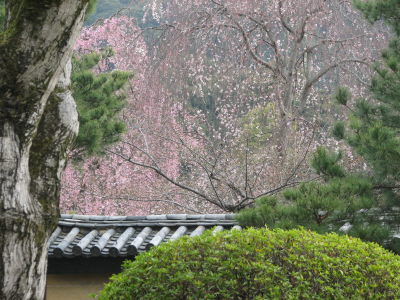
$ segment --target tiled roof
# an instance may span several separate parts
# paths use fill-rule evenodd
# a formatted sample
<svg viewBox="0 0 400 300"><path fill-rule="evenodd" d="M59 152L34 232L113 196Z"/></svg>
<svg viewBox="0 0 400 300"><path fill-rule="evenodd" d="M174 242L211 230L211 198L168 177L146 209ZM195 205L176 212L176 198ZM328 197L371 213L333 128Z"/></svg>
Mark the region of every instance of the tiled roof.
<svg viewBox="0 0 400 300"><path fill-rule="evenodd" d="M237 224L233 214L216 214L194 215L179 214L169 215L129 216L99 216L77 215L66 215L62 214L57 228L51 236L48 257L52 258L55 257L121 257L134 256L164 242L174 240L182 236L187 235L194 236L202 234L205 230L215 227L213 231L219 231L233 228L242 229Z"/></svg>

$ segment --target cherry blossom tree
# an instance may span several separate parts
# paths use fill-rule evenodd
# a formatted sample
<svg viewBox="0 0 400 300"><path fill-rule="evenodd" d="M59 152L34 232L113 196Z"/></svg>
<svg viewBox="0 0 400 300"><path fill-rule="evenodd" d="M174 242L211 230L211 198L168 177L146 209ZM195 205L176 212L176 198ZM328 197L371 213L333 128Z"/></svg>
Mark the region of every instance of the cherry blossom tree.
<svg viewBox="0 0 400 300"><path fill-rule="evenodd" d="M309 154L320 143L336 144L328 135L329 121L335 119L335 110L329 103L330 95L337 86L347 80L358 95L365 93L370 64L379 54L380 47L385 44L387 32L383 26L372 27L352 8L351 3L340 1L309 1L300 5L297 1L196 1L153 1L150 7L152 17L163 23L157 46L151 51L154 55L152 63L172 97L181 102L186 113L180 120L184 129L203 146L195 150L179 138L173 140L180 150L181 176L172 183L182 188L192 196L205 200L225 210L235 211L253 203L256 198L277 192L286 187L312 178L307 164ZM128 157L121 155L127 161L150 169L154 169L154 163L146 164ZM146 136L153 136L156 132L146 132ZM345 74L357 74L354 78Z"/></svg>
<svg viewBox="0 0 400 300"><path fill-rule="evenodd" d="M142 33L150 28L139 29L131 19L123 17L109 19L86 30L77 46L80 52L110 46L114 48L115 58L99 67L100 72L115 68L136 71L136 77L131 83L129 108L122 114L129 129L122 143L109 149L107 157L86 161L80 174L70 166L63 196L64 210L88 213L122 213L141 214L174 211L236 211L253 203L260 196L273 194L298 183L316 178L308 167L309 154L322 142L336 148L338 144L327 135L330 122L339 113L329 103L330 95L337 86L346 81L356 95L365 94L370 64L378 55L386 40L387 30L382 25L370 26L346 1L309 1L305 4L294 0L248 1L177 0L173 1L151 1L145 16L159 24L154 35L155 40L144 42ZM354 164L352 153L348 151L348 161Z"/></svg>
<svg viewBox="0 0 400 300"><path fill-rule="evenodd" d="M154 160L165 171L168 178L176 178L179 174L179 156L175 145L157 137L145 138L143 132L149 131L165 137L178 132L182 135L182 130L176 120L178 112L178 108L165 97L164 90L161 85L156 86L156 80L152 80L150 86L149 77L153 76L148 68L147 47L142 38L141 31L132 19L125 16L117 16L84 30L75 47L77 54L112 47L114 55L101 61L94 72L105 72L115 69L135 72L128 91L128 105L124 111L122 117L127 127L127 132L122 142L106 151L106 155L102 157L89 158L80 164L69 164L64 174L61 207L63 211L87 214L146 214L177 209L184 211L191 205L184 205L170 188L166 188L166 181L152 170L147 170L126 161L120 156L133 157L140 161ZM155 157L145 154L143 149L157 149Z"/></svg>

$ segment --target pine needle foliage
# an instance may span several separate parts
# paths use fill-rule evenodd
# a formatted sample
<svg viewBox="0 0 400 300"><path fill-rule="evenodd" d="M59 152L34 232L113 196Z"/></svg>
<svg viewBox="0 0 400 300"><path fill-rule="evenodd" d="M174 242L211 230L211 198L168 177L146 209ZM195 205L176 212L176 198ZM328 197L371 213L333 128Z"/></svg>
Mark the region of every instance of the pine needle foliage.
<svg viewBox="0 0 400 300"><path fill-rule="evenodd" d="M392 27L395 33L395 37L390 43L388 48L382 53L383 63L375 67L376 73L371 82L371 91L373 95L373 99L358 99L352 118L353 120L349 125L351 130L348 134L343 136L349 143L374 169L374 180L379 184L396 186L400 179L400 0L380 0L378 1L356 1L356 6L364 12L367 18L371 21L383 19Z"/></svg>
<svg viewBox="0 0 400 300"><path fill-rule="evenodd" d="M74 56L73 61L72 84L73 95L76 102L79 115L80 129L75 145L75 149L78 154L74 157L81 159L85 156L89 155L102 154L106 146L118 141L125 129L125 125L120 118L120 113L126 103L126 85L131 75L129 72L117 71L96 74L92 69L99 63L101 59L110 57L113 52L109 49L100 53L95 52L79 57Z"/></svg>
<svg viewBox="0 0 400 300"><path fill-rule="evenodd" d="M361 225L365 228L364 222L370 218L368 210L376 206L376 202L371 181L367 178L347 174L339 164L340 155L327 152L324 148L318 148L311 163L323 177L324 182L312 182L304 183L295 188L287 189L277 197L263 197L257 200L255 207L243 210L236 216L241 225L248 226L262 227L292 229L301 226L322 233L339 230L345 222L350 222L355 227ZM370 239L364 238L369 241L378 241L374 238ZM389 236L385 236L380 242L384 241ZM357 231L353 231L355 236ZM373 223L377 221L372 219Z"/></svg>
<svg viewBox="0 0 400 300"><path fill-rule="evenodd" d="M322 175L326 181L331 178L339 177L340 178L345 176L345 172L343 168L339 164L340 159L341 161L342 156L341 152L337 153L333 153L329 152L323 147L318 147L314 154L313 159L311 163L313 168L316 170L317 174Z"/></svg>

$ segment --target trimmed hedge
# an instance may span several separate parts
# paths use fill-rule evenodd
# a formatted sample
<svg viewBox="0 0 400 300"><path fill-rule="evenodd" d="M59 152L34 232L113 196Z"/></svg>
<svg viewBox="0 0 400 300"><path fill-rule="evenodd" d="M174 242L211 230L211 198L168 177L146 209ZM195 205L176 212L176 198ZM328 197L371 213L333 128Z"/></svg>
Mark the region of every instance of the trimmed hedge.
<svg viewBox="0 0 400 300"><path fill-rule="evenodd" d="M307 230L289 230L248 229L243 231L233 230L219 233L214 236L209 231L195 238L184 237L176 241L163 244L137 257L135 261L126 261L120 274L114 275L101 293L100 299L126 300L131 299L266 299L400 299L400 257L373 243L366 243L356 238L334 234L321 235Z"/></svg>

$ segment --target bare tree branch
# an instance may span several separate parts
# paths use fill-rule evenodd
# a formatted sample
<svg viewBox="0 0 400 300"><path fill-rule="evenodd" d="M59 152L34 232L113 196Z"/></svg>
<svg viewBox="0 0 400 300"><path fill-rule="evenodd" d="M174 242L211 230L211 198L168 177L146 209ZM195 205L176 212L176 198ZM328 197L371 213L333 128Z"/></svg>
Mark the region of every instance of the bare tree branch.
<svg viewBox="0 0 400 300"><path fill-rule="evenodd" d="M109 149L105 152L113 154L132 164L145 168L152 170L165 179L169 182L178 187L191 192L196 195L213 204L217 206L219 206L218 202L217 202L212 199L211 199L204 194L188 186L182 184L178 182L173 179L156 167L135 161L128 157L124 155Z"/></svg>
<svg viewBox="0 0 400 300"><path fill-rule="evenodd" d="M301 94L301 98L302 102L304 102L312 86L317 82L326 74L330 71L342 64L351 63L355 63L364 64L368 66L369 66L369 63L364 60L356 59L343 59L328 66L319 72L305 84Z"/></svg>

